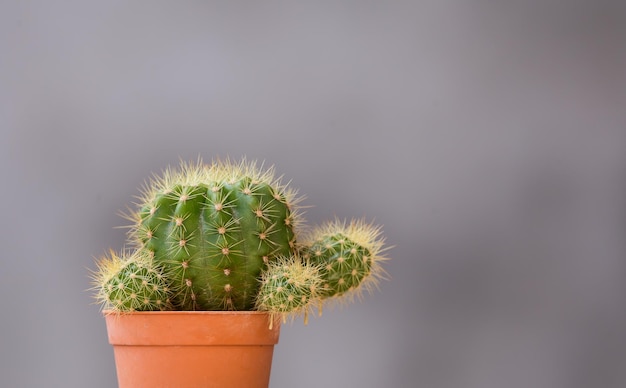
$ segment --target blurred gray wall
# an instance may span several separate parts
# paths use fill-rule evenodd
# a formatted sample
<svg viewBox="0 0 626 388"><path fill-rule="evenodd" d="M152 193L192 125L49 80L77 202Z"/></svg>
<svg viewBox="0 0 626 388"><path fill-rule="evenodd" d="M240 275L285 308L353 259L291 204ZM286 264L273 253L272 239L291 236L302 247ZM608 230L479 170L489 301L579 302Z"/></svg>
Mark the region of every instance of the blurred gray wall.
<svg viewBox="0 0 626 388"><path fill-rule="evenodd" d="M115 387L113 355L98 307L91 304L88 274L95 256L124 245L124 220L115 214L130 204L147 176L183 159L245 156L272 164L306 196L307 218L313 224L330 218L364 218L383 224L392 259L386 267L392 279L357 304L328 312L305 327L300 322L284 327L275 355L271 387L570 388L626 386L626 11L624 1L465 1L461 0L308 2L91 1L4 1L0 2L0 215L0 387Z"/></svg>

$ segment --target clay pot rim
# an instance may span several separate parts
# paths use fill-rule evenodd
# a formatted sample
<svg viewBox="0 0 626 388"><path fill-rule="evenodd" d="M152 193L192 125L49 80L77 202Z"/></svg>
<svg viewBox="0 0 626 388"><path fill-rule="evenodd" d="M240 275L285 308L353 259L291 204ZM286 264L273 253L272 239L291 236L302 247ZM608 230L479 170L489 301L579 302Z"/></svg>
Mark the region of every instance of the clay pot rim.
<svg viewBox="0 0 626 388"><path fill-rule="evenodd" d="M166 345L253 344L277 344L280 330L280 321L266 312L252 311L166 311L121 313L114 311L103 311L108 330L109 342L113 344L138 345ZM274 321L273 330L269 325L273 317Z"/></svg>
<svg viewBox="0 0 626 388"><path fill-rule="evenodd" d="M220 310L202 311L182 311L177 310L167 311L143 311L123 312L112 310L102 310L102 314L106 316L107 315L268 315L269 313L265 311L258 311L254 310L248 311L224 311Z"/></svg>

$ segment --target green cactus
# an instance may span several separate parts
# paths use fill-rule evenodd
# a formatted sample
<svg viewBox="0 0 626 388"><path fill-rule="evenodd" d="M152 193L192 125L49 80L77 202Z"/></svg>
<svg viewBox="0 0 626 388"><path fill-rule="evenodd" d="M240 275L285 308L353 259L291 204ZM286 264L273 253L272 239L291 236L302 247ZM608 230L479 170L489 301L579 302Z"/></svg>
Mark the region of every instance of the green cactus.
<svg viewBox="0 0 626 388"><path fill-rule="evenodd" d="M310 237L309 242L304 244L302 255L307 262L320 267L320 275L322 279L319 295L321 299L360 296L363 290L368 290L377 285L379 279L386 275L380 264L387 259L381 255L383 251L384 240L381 235L381 228L372 224L368 224L362 220L354 220L347 224L343 221L336 220L322 225L314 229Z"/></svg>
<svg viewBox="0 0 626 388"><path fill-rule="evenodd" d="M103 257L98 263L98 268L93 277L94 286L97 300L108 309L117 312L168 310L172 308L169 298L169 290L166 280L160 270L153 267L150 258L137 251L129 256L125 253L119 255L112 251L108 255Z"/></svg>
<svg viewBox="0 0 626 388"><path fill-rule="evenodd" d="M127 236L135 251L125 251L119 255L113 252L99 261L97 270L92 275L96 298L105 308L118 312L164 310L256 310L269 312L271 327L276 317L285 319L303 315L306 324L311 307L317 307L320 313L327 302L345 302L376 286L385 273L381 265L387 258L382 255L385 250L380 227L358 220L348 222L336 220L317 227L302 240L298 234L302 220L296 192L275 178L273 168L264 169L253 162L217 161L207 165L199 161L195 163L182 163L178 169L168 169L148 182L143 189L136 208L125 215L132 223Z"/></svg>
<svg viewBox="0 0 626 388"><path fill-rule="evenodd" d="M183 163L178 171L168 170L159 178L153 179L146 187L140 199L139 210L129 216L135 223L128 235L141 251L151 256L156 264L163 268L175 292L173 301L181 310L251 310L254 306L259 285L258 279L264 267L279 255L290 255L295 249L296 240L294 229L299 221L295 193L274 178L273 169L264 170L249 162L233 163L227 160L209 165Z"/></svg>
<svg viewBox="0 0 626 388"><path fill-rule="evenodd" d="M260 311L268 311L270 315L270 330L276 315L282 316L283 322L288 318L303 314L305 323L307 323L309 306L317 299L321 281L318 267L304 264L298 255L288 257L282 257L269 265L262 275L260 288L256 303L256 309Z"/></svg>

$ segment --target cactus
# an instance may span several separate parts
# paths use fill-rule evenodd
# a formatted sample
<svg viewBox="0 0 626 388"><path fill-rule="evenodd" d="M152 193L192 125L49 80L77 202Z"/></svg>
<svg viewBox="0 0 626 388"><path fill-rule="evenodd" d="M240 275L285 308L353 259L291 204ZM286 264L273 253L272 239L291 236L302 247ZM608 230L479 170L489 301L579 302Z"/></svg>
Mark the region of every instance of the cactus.
<svg viewBox="0 0 626 388"><path fill-rule="evenodd" d="M323 304L330 301L348 301L375 286L385 273L380 264L388 259L382 256L384 242L380 227L358 220L348 222L336 220L317 227L303 240L298 234L302 220L297 193L275 177L273 168L264 169L253 162L217 161L207 165L200 160L195 163L182 163L178 169L168 169L148 182L144 186L135 209L125 215L132 222L127 236L134 250L124 251L119 255L113 252L101 259L92 277L97 301L116 312L164 310L257 310L269 312L271 326L276 316L285 319L304 315L305 324L312 306L317 306L321 315Z"/></svg>
<svg viewBox="0 0 626 388"><path fill-rule="evenodd" d="M273 323L275 314L281 316L284 322L289 317L293 317L304 314L305 325L307 323L308 311L311 305L317 298L321 280L318 267L304 264L298 255L289 257L282 257L269 265L267 270L263 272L261 279L261 286L257 298L256 309L260 311L268 311L270 315L270 330Z"/></svg>
<svg viewBox="0 0 626 388"><path fill-rule="evenodd" d="M360 296L363 290L369 290L378 283L379 279L384 277L385 273L380 264L387 259L381 255L383 251L384 240L381 235L381 228L372 224L368 224L362 220L353 220L348 224L344 221L335 220L322 225L314 229L309 238L309 242L304 244L302 255L308 262L320 267L320 275L323 282L319 292L320 299Z"/></svg>
<svg viewBox="0 0 626 388"><path fill-rule="evenodd" d="M295 249L296 242L294 229L299 221L294 191L289 190L274 178L273 169L263 170L244 160L240 163L216 162L211 165L183 163L178 171L168 170L159 178L155 178L146 186L140 199L139 210L129 216L135 223L128 234L139 250L151 256L156 264L163 268L175 292L173 301L181 310L251 310L254 306L259 285L257 280L266 265L280 255L290 255Z"/></svg>
<svg viewBox="0 0 626 388"><path fill-rule="evenodd" d="M97 270L93 275L93 281L97 300L112 310L118 312L169 310L171 306L169 298L169 289L166 281L160 270L153 267L151 259L137 250L130 256L126 253L119 255L112 251L99 260Z"/></svg>

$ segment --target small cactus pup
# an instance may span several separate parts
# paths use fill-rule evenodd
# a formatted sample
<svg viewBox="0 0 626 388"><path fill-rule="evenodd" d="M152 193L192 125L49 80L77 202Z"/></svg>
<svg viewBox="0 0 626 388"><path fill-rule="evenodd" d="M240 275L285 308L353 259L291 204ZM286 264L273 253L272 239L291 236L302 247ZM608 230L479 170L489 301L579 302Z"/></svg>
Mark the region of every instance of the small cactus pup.
<svg viewBox="0 0 626 388"><path fill-rule="evenodd" d="M145 254L153 258L155 264L163 268L174 291L173 301L178 310L250 310L254 308L259 285L258 279L263 269L278 256L293 254L296 244L296 228L299 221L296 193L274 177L273 168L259 168L254 162L225 160L208 165L201 163L182 163L178 170L170 169L147 183L140 198L137 211L128 216L134 223L129 232L130 240Z"/></svg>
<svg viewBox="0 0 626 388"><path fill-rule="evenodd" d="M122 312L168 310L172 308L169 298L169 288L161 270L153 267L152 260L140 251L136 251L129 255L125 253L119 255L113 251L101 258L97 264L97 269L93 274L92 278L94 286L96 300L102 304L105 309L118 313Z"/></svg>
<svg viewBox="0 0 626 388"><path fill-rule="evenodd" d="M382 255L384 243L381 228L361 220L353 220L348 223L344 221L335 220L316 227L311 233L309 240L303 244L302 255L307 262L320 268L320 275L322 279L322 284L318 292L321 300L332 298L341 301L354 296L360 296L363 290L370 290L378 284L379 279L383 278L387 275L380 264L388 259Z"/></svg>
<svg viewBox="0 0 626 388"><path fill-rule="evenodd" d="M256 303L256 309L260 311L266 311L270 313L270 329L272 329L274 320L279 315L285 323L288 317L292 318L303 313L305 325L308 319L308 311L311 305L318 297L318 291L322 280L319 274L319 267L303 263L299 255L290 257L281 257L277 260L269 264L268 268L262 273L260 288Z"/></svg>

